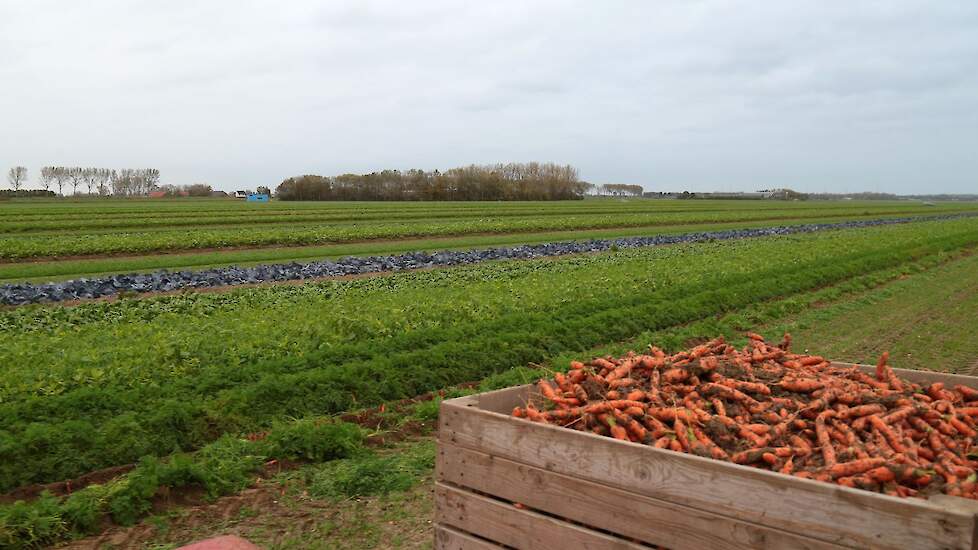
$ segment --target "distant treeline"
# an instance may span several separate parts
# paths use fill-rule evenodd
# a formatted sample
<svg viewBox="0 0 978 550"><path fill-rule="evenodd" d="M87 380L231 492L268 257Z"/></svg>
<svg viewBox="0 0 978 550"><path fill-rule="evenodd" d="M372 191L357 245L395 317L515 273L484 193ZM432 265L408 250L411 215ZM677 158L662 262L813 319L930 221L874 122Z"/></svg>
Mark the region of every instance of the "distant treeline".
<svg viewBox="0 0 978 550"><path fill-rule="evenodd" d="M18 198L56 197L57 195L52 191L35 189L27 190L24 189L12 190L5 189L0 191L0 198L5 199L14 197Z"/></svg>
<svg viewBox="0 0 978 550"><path fill-rule="evenodd" d="M186 185L177 185L165 184L157 188L155 192L161 193L163 197L212 197L213 189L211 185L200 183Z"/></svg>
<svg viewBox="0 0 978 550"><path fill-rule="evenodd" d="M473 165L448 170L444 172L417 170L386 170L363 175L347 174L336 176L305 175L286 179L275 189L275 197L281 200L305 200L312 201L339 200L394 201L428 200L432 201L527 200L557 200L582 199L589 185L579 180L577 171L573 166L531 162L488 165Z"/></svg>

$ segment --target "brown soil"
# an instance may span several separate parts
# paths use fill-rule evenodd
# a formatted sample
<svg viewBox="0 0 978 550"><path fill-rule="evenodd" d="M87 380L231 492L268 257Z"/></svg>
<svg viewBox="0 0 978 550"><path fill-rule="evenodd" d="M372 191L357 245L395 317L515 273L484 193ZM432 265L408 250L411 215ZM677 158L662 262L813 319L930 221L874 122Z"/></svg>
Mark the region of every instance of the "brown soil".
<svg viewBox="0 0 978 550"><path fill-rule="evenodd" d="M37 497L45 490L57 496L63 496L92 484L101 484L124 474L128 472L134 468L135 464L128 464L101 469L87 473L74 479L44 484L34 484L20 487L0 496L0 504L9 504L19 500L29 500Z"/></svg>

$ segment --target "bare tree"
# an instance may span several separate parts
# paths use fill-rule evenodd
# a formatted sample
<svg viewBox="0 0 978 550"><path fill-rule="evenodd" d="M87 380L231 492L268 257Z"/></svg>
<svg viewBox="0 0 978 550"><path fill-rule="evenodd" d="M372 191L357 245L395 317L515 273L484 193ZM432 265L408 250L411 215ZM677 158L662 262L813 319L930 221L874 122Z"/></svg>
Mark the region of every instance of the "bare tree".
<svg viewBox="0 0 978 550"><path fill-rule="evenodd" d="M93 189L98 181L98 175L99 169L95 168L83 168L81 171L81 175L82 181L87 185L87 191L88 195L92 195Z"/></svg>
<svg viewBox="0 0 978 550"><path fill-rule="evenodd" d="M130 193L133 176L133 170L129 169L123 169L118 171L113 171L111 177L111 183L113 195L120 196L128 196Z"/></svg>
<svg viewBox="0 0 978 550"><path fill-rule="evenodd" d="M68 176L73 190L71 195L77 195L77 188L79 184L83 181L83 169L79 167L72 167L67 169L68 171Z"/></svg>
<svg viewBox="0 0 978 550"><path fill-rule="evenodd" d="M68 169L64 167L52 167L54 180L58 188L58 192L60 196L63 196L63 185L67 182L68 178Z"/></svg>
<svg viewBox="0 0 978 550"><path fill-rule="evenodd" d="M109 189L108 184L115 178L115 171L108 169L96 169L96 172L98 184L98 192L100 196L105 196L109 194Z"/></svg>
<svg viewBox="0 0 978 550"><path fill-rule="evenodd" d="M16 166L11 168L10 168L7 175L8 181L16 192L26 183L28 175L27 168L22 166Z"/></svg>
<svg viewBox="0 0 978 550"><path fill-rule="evenodd" d="M146 194L155 190L158 186L160 178L160 173L158 169L142 169L143 193Z"/></svg>
<svg viewBox="0 0 978 550"><path fill-rule="evenodd" d="M49 191L52 182L55 178L54 170L55 172L55 167L51 166L46 166L41 168L40 177L40 182L42 186L45 191Z"/></svg>
<svg viewBox="0 0 978 550"><path fill-rule="evenodd" d="M130 196L139 196L144 194L145 180L144 171L140 169L135 169L130 171L131 173L129 187L129 192Z"/></svg>

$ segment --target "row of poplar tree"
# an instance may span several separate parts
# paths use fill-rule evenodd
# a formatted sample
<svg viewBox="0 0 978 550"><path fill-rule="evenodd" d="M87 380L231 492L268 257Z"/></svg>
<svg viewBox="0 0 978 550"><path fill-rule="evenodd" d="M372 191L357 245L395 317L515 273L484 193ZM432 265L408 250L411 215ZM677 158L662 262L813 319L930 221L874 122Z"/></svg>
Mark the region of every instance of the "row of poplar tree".
<svg viewBox="0 0 978 550"><path fill-rule="evenodd" d="M72 195L78 195L80 186L90 195L141 196L157 189L160 179L159 169L124 169L118 170L105 168L46 166L41 168L38 183L45 192L52 191L52 187L57 187L57 195L64 195L64 189L70 186ZM28 184L28 171L26 167L16 166L8 171L7 178L15 193Z"/></svg>

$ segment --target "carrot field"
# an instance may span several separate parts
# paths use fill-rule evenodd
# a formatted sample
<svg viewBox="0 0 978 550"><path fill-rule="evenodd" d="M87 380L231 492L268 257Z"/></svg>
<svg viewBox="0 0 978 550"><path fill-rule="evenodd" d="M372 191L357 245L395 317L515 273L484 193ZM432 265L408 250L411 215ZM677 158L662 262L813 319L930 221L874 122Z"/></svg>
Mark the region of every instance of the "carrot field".
<svg viewBox="0 0 978 550"><path fill-rule="evenodd" d="M594 357L655 346L670 354L721 335L741 347L751 329L775 341L790 330L794 349L842 361L873 362L887 349L893 367L972 373L978 370L978 343L969 328L978 325L978 217L959 218L736 240L677 244L350 278L54 305L13 306L0 311L0 494L0 547L33 547L73 539L79 547L99 547L87 536L107 530L117 536L116 547L167 546L230 526L272 548L299 548L312 535L326 547L358 547L350 532L420 548L432 540L423 519L430 510L431 431L439 397L530 382ZM126 201L0 202L0 280L9 281L72 278L96 274L402 252L823 222L978 212L976 203L703 201L594 200L554 203L280 203L260 205L218 200ZM278 510L278 503L252 504L253 512L188 524L161 495L184 492L193 487L192 505L211 506L271 489L294 509L318 510L326 519L289 527L259 509Z"/></svg>

